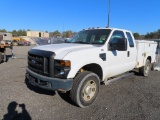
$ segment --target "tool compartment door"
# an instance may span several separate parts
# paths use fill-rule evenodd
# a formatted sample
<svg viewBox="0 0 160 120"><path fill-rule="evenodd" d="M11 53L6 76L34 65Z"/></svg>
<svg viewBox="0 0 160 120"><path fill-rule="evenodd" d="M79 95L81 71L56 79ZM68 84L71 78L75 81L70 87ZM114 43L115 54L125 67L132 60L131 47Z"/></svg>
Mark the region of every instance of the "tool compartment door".
<svg viewBox="0 0 160 120"><path fill-rule="evenodd" d="M136 41L137 47L137 64L136 68L138 68L144 66L147 58L150 57L151 57L151 63L155 62L155 59L157 43L152 41L138 40Z"/></svg>

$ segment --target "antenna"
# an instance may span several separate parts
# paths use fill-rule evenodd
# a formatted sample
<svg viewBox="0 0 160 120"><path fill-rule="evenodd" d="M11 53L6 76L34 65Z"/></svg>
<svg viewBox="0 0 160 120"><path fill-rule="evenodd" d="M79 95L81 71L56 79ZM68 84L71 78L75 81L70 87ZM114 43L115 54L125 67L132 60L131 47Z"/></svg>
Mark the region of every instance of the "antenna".
<svg viewBox="0 0 160 120"><path fill-rule="evenodd" d="M110 24L110 0L108 0L108 28Z"/></svg>
<svg viewBox="0 0 160 120"><path fill-rule="evenodd" d="M64 24L63 22L63 27L62 38L64 38Z"/></svg>

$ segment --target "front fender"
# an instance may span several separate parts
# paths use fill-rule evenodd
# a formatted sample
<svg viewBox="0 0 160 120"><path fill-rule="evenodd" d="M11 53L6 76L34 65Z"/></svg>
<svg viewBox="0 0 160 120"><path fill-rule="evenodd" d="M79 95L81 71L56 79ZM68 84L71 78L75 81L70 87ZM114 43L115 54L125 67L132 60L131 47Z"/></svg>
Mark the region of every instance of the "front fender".
<svg viewBox="0 0 160 120"><path fill-rule="evenodd" d="M99 62L89 62L85 63L79 63L75 65L74 64L72 68L71 66L71 69L67 77L68 78L74 78L80 69L87 65L94 64L98 65L103 69L101 65L97 64ZM103 74L103 73L102 72L102 74Z"/></svg>
<svg viewBox="0 0 160 120"><path fill-rule="evenodd" d="M71 69L67 77L68 78L74 78L79 70L83 67L90 64L95 64L99 65L102 69L103 71L103 67L101 66L104 66L106 61L102 60L100 56L100 55L102 52L101 53L101 49L102 48L98 47L93 49L87 49L86 51L86 49L78 51L73 51L67 54L63 59L66 60L70 60L71 62Z"/></svg>

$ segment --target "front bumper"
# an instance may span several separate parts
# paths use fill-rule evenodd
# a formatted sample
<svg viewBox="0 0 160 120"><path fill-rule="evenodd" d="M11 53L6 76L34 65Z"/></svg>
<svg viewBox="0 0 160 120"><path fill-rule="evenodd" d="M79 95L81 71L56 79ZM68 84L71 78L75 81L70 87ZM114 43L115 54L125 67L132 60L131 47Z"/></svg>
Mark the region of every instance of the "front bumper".
<svg viewBox="0 0 160 120"><path fill-rule="evenodd" d="M71 88L73 83L73 79L62 79L49 77L43 76L34 72L27 68L26 71L27 71L26 76L28 79L30 84L37 86L41 88L55 91L69 91Z"/></svg>

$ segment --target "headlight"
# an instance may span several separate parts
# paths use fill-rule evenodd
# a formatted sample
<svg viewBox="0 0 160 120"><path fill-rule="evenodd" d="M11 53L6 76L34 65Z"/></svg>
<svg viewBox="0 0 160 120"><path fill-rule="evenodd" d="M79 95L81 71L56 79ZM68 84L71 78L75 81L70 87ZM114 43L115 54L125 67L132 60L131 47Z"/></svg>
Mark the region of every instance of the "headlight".
<svg viewBox="0 0 160 120"><path fill-rule="evenodd" d="M58 78L66 78L70 70L71 64L71 62L67 60L55 60L54 63L54 76Z"/></svg>

